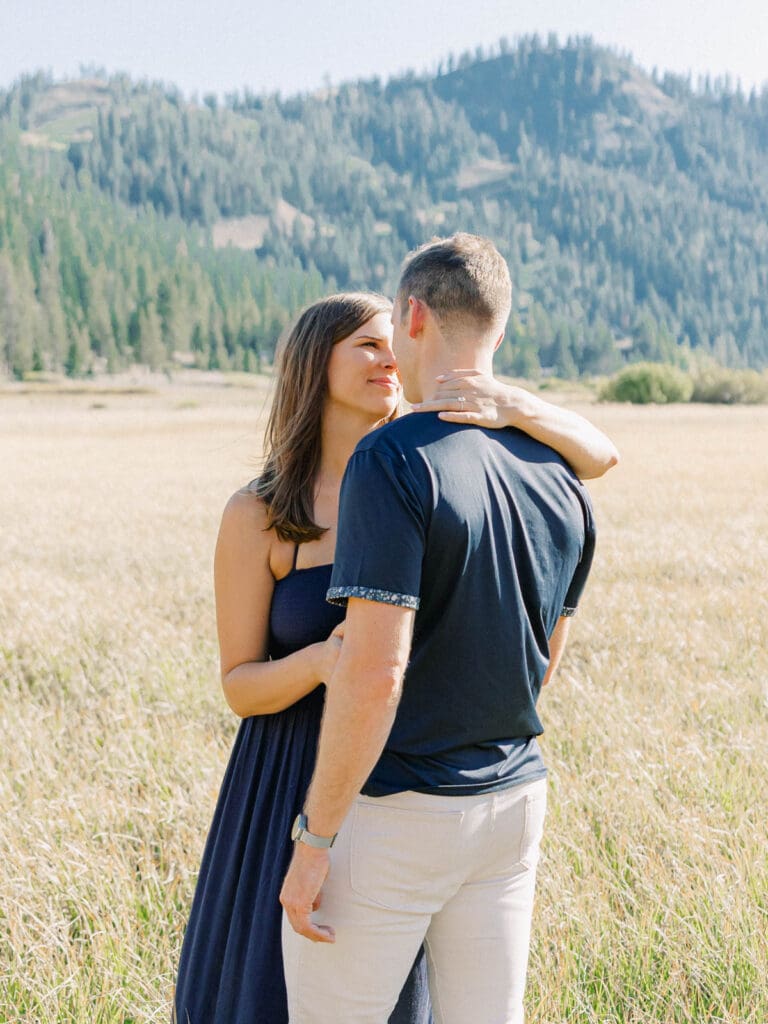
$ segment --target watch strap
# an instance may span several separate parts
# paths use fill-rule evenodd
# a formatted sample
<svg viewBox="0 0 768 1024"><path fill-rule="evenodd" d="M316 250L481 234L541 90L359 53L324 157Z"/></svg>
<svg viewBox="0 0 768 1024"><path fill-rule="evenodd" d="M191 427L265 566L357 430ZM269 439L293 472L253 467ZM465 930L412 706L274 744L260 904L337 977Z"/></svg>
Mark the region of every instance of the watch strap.
<svg viewBox="0 0 768 1024"><path fill-rule="evenodd" d="M291 837L294 842L301 842L314 848L328 848L332 847L336 839L338 832L331 837L315 835L307 829L308 821L306 814L301 813L297 815L292 828Z"/></svg>

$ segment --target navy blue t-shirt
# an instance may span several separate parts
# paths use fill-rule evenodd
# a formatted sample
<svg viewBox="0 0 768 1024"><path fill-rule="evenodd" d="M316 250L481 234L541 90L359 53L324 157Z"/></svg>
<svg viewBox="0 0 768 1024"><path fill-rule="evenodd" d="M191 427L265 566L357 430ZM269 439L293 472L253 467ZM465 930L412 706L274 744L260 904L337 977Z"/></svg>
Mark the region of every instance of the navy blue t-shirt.
<svg viewBox="0 0 768 1024"><path fill-rule="evenodd" d="M441 421L436 414L409 414L373 432L359 443L348 464L341 491L337 547L328 600L338 604L357 597L416 609L412 647L396 718L385 748L362 792L373 797L405 790L461 795L486 792L525 782L546 774L535 737L543 731L535 706L549 659L548 639L560 615L573 614L588 574L594 547L594 524L589 494L561 457L550 448L515 430L491 430Z"/></svg>

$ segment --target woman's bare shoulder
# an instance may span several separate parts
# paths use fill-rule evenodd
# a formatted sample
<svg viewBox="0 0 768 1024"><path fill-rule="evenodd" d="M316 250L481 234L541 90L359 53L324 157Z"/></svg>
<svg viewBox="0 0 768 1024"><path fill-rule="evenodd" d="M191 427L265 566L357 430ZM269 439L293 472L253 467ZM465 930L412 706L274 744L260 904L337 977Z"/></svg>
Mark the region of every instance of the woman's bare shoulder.
<svg viewBox="0 0 768 1024"><path fill-rule="evenodd" d="M242 568L266 567L274 579L280 579L290 572L296 547L294 543L280 538L275 527L271 525L268 505L257 493L253 483L241 488L230 497L223 512L217 545L217 555L231 563L239 560Z"/></svg>
<svg viewBox="0 0 768 1024"><path fill-rule="evenodd" d="M249 547L268 551L275 539L274 530L270 528L268 507L251 483L240 488L230 496L223 511L219 536L221 540L231 540L240 543L247 543Z"/></svg>

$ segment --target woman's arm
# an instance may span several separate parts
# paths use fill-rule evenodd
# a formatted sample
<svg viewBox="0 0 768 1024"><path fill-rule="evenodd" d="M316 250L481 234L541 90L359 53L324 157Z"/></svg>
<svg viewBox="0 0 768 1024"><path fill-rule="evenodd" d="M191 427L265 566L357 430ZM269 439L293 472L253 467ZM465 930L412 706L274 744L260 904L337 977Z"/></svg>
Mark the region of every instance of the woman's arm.
<svg viewBox="0 0 768 1024"><path fill-rule="evenodd" d="M414 411L438 411L441 419L453 422L465 422L493 428L515 427L557 451L581 479L593 479L601 476L619 461L618 450L606 435L582 416L546 401L519 387L502 383L490 375L474 370L458 370L438 378L439 388L433 400L414 406Z"/></svg>
<svg viewBox="0 0 768 1024"><path fill-rule="evenodd" d="M216 547L214 566L217 626L220 652L222 685L227 702L239 717L278 712L294 703L330 677L341 642L334 634L327 642L314 644L284 658L266 661L270 609L275 582L270 566L270 554L273 538L267 527L267 515L262 501L250 492L240 491L229 500L223 515Z"/></svg>

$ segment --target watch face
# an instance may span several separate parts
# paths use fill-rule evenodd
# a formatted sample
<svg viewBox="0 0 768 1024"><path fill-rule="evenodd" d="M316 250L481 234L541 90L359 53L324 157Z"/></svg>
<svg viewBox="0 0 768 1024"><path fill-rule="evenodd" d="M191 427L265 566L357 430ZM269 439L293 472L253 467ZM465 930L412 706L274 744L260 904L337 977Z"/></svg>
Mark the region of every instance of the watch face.
<svg viewBox="0 0 768 1024"><path fill-rule="evenodd" d="M303 821L303 815L299 814L294 821L291 832L291 839L295 841L297 840L306 826Z"/></svg>

